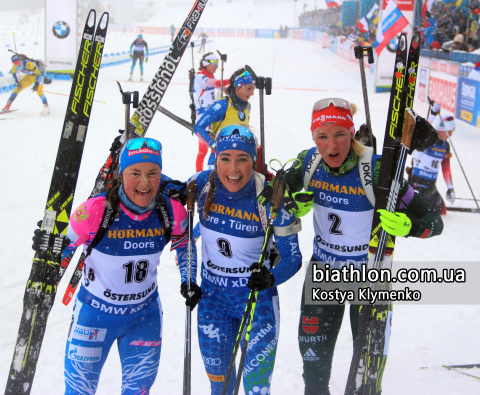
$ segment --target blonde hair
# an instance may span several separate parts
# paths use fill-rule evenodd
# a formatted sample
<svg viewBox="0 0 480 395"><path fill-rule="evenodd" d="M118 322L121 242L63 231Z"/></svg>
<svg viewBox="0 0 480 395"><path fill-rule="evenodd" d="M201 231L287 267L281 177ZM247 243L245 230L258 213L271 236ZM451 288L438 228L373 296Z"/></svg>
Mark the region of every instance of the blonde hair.
<svg viewBox="0 0 480 395"><path fill-rule="evenodd" d="M360 156L364 151L366 147L365 146L364 144L353 138L352 137L350 149L358 155Z"/></svg>

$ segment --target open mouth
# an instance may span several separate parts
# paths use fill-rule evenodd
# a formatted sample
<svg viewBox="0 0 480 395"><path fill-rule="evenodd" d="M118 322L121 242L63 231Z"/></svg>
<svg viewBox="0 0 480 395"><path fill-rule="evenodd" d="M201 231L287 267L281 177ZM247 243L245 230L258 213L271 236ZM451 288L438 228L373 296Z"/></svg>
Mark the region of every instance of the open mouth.
<svg viewBox="0 0 480 395"><path fill-rule="evenodd" d="M153 190L151 189L135 189L135 193L139 195L140 196L146 196Z"/></svg>
<svg viewBox="0 0 480 395"><path fill-rule="evenodd" d="M226 176L227 181L231 184L234 185L238 185L240 183L242 176Z"/></svg>

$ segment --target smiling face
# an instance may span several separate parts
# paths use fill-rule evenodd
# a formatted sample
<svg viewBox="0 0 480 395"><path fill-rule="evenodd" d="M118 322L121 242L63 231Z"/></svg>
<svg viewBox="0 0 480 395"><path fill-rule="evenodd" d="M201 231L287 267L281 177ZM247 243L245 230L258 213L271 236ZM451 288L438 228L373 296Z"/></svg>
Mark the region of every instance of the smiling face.
<svg viewBox="0 0 480 395"><path fill-rule="evenodd" d="M132 202L141 207L147 206L155 197L158 191L160 183L161 173L160 167L156 164L148 162L142 162L144 163L139 163L129 166L122 172L124 189L125 193Z"/></svg>
<svg viewBox="0 0 480 395"><path fill-rule="evenodd" d="M245 186L252 177L254 163L252 157L244 151L234 150L225 150L220 153L216 161L217 174L221 182L229 192L237 192Z"/></svg>
<svg viewBox="0 0 480 395"><path fill-rule="evenodd" d="M327 125L315 129L313 133L313 139L317 147L319 152L329 167L333 168L337 168L341 166L350 151L351 143L353 137L351 132L344 127L336 125Z"/></svg>
<svg viewBox="0 0 480 395"><path fill-rule="evenodd" d="M247 84L249 85L244 85L239 87L235 87L235 92L236 96L242 100L242 101L247 102L252 95L253 97L255 90L255 86L252 84Z"/></svg>

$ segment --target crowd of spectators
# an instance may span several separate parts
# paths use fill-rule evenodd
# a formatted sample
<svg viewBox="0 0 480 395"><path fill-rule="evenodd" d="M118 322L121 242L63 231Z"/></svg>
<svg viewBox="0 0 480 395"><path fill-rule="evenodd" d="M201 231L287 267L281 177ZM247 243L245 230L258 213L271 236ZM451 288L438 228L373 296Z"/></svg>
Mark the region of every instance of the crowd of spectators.
<svg viewBox="0 0 480 395"><path fill-rule="evenodd" d="M303 14L299 16L299 26L302 28L309 28L315 30L324 30L319 28L323 27L324 28L333 24L337 24L341 17L341 7L334 7L332 8L322 9L318 9L304 12Z"/></svg>
<svg viewBox="0 0 480 395"><path fill-rule="evenodd" d="M480 25L479 21L480 13L480 0L472 0L470 7L457 7L453 5L448 6L440 1L433 2L431 13L427 11L421 21L421 28L417 29L422 33L423 48L447 51L459 50L472 52L480 48ZM341 7L325 8L305 12L299 16L299 27L323 31L336 36L343 36L355 42L367 44L374 44L376 34L376 26L370 26L367 32L355 26L347 26L341 27Z"/></svg>
<svg viewBox="0 0 480 395"><path fill-rule="evenodd" d="M424 48L448 51L458 50L471 52L479 48L479 24L478 19L480 12L480 3L476 2L470 8L464 7L459 8L454 6L448 7L442 2L437 1L433 4L431 12L426 11L425 18L422 18L422 29L419 30L422 34L423 44Z"/></svg>
<svg viewBox="0 0 480 395"><path fill-rule="evenodd" d="M335 36L341 36L352 41L366 45L374 43L376 33L376 26L373 25L366 31L357 26L346 26L342 27L340 22L341 18L341 7L336 7L334 8L320 9L304 12L299 18L300 28L307 28L322 31Z"/></svg>

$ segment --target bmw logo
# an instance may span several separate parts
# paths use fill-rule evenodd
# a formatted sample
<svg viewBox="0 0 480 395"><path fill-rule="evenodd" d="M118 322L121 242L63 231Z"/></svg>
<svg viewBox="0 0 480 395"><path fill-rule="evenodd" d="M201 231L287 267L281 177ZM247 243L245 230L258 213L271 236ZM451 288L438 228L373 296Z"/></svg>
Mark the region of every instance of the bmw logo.
<svg viewBox="0 0 480 395"><path fill-rule="evenodd" d="M244 112L240 111L239 111L238 115L240 120L243 121L245 120L245 116Z"/></svg>
<svg viewBox="0 0 480 395"><path fill-rule="evenodd" d="M57 21L59 22L54 23L52 29L54 36L60 39L63 39L67 37L70 33L70 27L66 22L62 21Z"/></svg>

